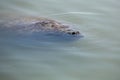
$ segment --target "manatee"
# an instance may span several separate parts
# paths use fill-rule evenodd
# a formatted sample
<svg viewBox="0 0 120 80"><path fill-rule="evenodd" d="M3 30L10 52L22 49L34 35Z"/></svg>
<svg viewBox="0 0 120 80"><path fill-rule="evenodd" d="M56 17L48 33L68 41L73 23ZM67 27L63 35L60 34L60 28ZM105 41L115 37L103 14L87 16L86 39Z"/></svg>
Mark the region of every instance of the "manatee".
<svg viewBox="0 0 120 80"><path fill-rule="evenodd" d="M79 31L75 29L74 30L74 26L72 26L69 24L65 24L56 20L45 18L41 17L37 18L39 17L18 17L14 18L1 20L0 29L1 31L9 33L17 34L17 36L23 35L29 37L27 36L34 38L41 38L39 39L46 38L52 38L54 41L54 38L57 38L62 40L63 39L77 39L81 37L83 37L80 32L81 31Z"/></svg>

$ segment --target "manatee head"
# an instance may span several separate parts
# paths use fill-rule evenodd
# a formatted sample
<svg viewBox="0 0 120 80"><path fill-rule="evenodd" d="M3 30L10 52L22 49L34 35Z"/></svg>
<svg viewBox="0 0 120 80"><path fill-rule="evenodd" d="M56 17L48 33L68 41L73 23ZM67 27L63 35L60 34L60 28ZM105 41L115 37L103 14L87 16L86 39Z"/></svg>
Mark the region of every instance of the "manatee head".
<svg viewBox="0 0 120 80"><path fill-rule="evenodd" d="M39 21L34 24L34 28L39 32L41 31L44 32L45 36L53 39L68 40L73 40L78 39L82 37L83 37L79 30L75 29L72 29L75 27L67 24L65 24L52 20L41 20L43 21Z"/></svg>
<svg viewBox="0 0 120 80"><path fill-rule="evenodd" d="M59 22L54 20L43 18L38 18L40 19L24 20L25 19L19 20L13 20L12 22L12 20L6 23L4 23L6 24L2 26L5 28L1 30L4 31L5 31L5 35L7 31L8 34L9 32L16 36L17 34L17 37L24 36L26 36L23 38L27 38L28 37L34 39L36 38L42 40L47 40L49 41L50 39L55 40L60 40L58 41L63 40L63 41L68 40L75 40L80 38L83 37L79 30L75 29L74 30L75 26L72 26L68 24L64 24L63 22Z"/></svg>

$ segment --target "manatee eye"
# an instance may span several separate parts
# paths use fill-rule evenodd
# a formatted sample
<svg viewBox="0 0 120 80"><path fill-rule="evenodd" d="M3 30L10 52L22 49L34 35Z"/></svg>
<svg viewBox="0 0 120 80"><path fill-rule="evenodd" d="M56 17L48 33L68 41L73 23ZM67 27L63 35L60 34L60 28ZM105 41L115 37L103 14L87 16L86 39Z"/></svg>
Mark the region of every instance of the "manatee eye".
<svg viewBox="0 0 120 80"><path fill-rule="evenodd" d="M52 24L51 27L55 27L56 26Z"/></svg>

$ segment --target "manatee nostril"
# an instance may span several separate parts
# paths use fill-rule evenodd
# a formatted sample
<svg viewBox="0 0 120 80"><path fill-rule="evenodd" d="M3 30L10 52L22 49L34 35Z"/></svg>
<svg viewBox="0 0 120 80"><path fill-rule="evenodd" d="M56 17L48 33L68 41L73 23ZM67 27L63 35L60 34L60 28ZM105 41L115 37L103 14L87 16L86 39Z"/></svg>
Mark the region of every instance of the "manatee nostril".
<svg viewBox="0 0 120 80"><path fill-rule="evenodd" d="M78 34L75 32L68 32L68 34L73 35Z"/></svg>
<svg viewBox="0 0 120 80"><path fill-rule="evenodd" d="M81 33L78 31L71 31L69 32L68 33L68 34L73 35L79 35Z"/></svg>
<svg viewBox="0 0 120 80"><path fill-rule="evenodd" d="M77 30L76 34L80 34L79 30L78 32Z"/></svg>
<svg viewBox="0 0 120 80"><path fill-rule="evenodd" d="M73 35L74 35L77 33L75 32L70 33Z"/></svg>

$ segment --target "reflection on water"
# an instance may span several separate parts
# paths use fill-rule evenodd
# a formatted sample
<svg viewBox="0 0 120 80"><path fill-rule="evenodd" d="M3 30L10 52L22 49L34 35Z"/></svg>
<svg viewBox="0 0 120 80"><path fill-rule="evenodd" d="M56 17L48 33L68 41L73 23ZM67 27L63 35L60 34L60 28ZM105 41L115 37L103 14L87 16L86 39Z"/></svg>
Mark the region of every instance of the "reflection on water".
<svg viewBox="0 0 120 80"><path fill-rule="evenodd" d="M78 25L80 30L84 35L85 37L79 40L71 42L49 42L31 39L25 38L17 38L13 36L6 35L0 34L0 80L81 80L120 80L120 75L119 77L120 71L120 42L119 44L120 39L119 34L120 34L119 29L120 31L120 23L119 25L120 17L119 18L120 9L119 11L120 4L118 0L92 0L88 1L82 0L72 0L68 1L62 0L36 0L32 1L28 0L1 0L0 5L0 13L10 13L10 14L14 13L18 14L27 15L44 16L57 19L58 20L69 22ZM3 16L0 16L0 20L1 18Z"/></svg>

